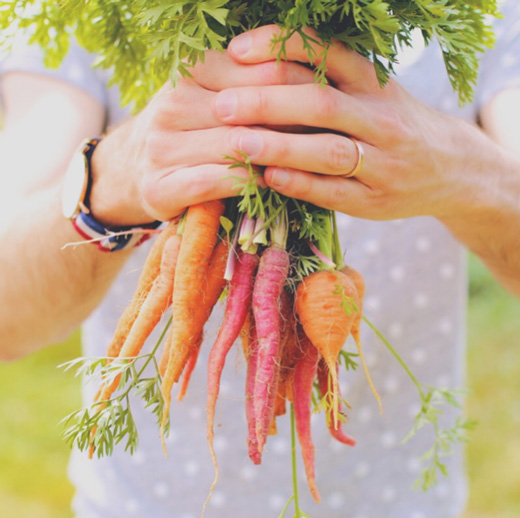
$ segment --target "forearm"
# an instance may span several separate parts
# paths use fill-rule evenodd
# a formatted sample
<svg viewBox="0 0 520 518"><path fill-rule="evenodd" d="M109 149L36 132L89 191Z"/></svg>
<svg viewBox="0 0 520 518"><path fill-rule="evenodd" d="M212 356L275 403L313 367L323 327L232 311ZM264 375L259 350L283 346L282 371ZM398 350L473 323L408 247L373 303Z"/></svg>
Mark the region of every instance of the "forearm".
<svg viewBox="0 0 520 518"><path fill-rule="evenodd" d="M122 251L113 254L101 252L89 243L61 250L64 245L81 239L72 226L60 213L60 186L55 186L25 198L18 204L17 212L12 214L8 221L2 221L1 239L5 246L0 257L0 295L2 299L2 311L0 315L0 360L14 359L63 338L80 324L98 304L128 256L130 252ZM42 232L37 229L53 229L53 232Z"/></svg>
<svg viewBox="0 0 520 518"><path fill-rule="evenodd" d="M510 151L493 141L477 129L466 127L465 160L461 161L460 167L464 168L464 174L460 177L467 178L468 184L465 196L460 198L458 206L448 214L439 218L456 237L481 259L495 276L507 289L520 297L520 154Z"/></svg>

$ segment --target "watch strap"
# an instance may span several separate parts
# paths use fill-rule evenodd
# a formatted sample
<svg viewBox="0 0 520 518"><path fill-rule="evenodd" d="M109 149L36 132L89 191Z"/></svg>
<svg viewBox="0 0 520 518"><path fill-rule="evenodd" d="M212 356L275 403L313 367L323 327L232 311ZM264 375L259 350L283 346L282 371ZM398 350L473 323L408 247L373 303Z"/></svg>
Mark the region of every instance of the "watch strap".
<svg viewBox="0 0 520 518"><path fill-rule="evenodd" d="M96 244L101 251L112 252L118 251L127 248L137 247L151 237L152 233L146 231L156 229L163 223L159 220L152 223L136 226L114 226L106 227L98 221L90 214L80 211L78 215L73 220L73 225L76 230L84 239L89 240Z"/></svg>

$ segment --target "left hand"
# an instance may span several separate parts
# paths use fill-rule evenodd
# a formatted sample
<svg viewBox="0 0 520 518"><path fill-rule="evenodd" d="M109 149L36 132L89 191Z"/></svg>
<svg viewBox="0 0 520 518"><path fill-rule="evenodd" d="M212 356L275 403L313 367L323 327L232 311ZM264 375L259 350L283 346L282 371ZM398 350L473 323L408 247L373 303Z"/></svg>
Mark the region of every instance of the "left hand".
<svg viewBox="0 0 520 518"><path fill-rule="evenodd" d="M313 133L290 133L264 129L253 130L258 143L253 153L246 149L253 163L267 166L264 175L267 184L282 194L366 219L382 220L424 215L440 217L458 217L465 211L461 200L481 195L476 190L488 171L476 162L471 151L485 137L474 127L455 118L438 113L415 99L392 78L384 88L380 87L371 62L340 44L333 44L329 50L327 60L327 74L334 87L307 84L228 88L219 93L214 100L213 111L216 118L230 125L260 125L269 127L302 125L313 128ZM272 49L271 40L279 29L275 26L264 26L236 37L228 47L228 54L243 65L276 60L277 49ZM310 63L299 35L294 34L286 44L287 60ZM357 148L349 137L356 138L365 152L362 167L354 178L341 178L355 168L358 158Z"/></svg>

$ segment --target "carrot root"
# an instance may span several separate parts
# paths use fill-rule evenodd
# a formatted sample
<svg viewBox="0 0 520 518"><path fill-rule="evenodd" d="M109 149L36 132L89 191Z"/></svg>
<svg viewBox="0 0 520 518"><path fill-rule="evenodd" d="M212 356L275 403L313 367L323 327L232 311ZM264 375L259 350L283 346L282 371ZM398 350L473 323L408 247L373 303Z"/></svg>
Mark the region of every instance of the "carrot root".
<svg viewBox="0 0 520 518"><path fill-rule="evenodd" d="M315 480L314 453L314 447L311 436L311 407L312 389L315 377L316 377L319 354L317 350L306 337L302 337L303 355L295 367L293 379L293 386L294 400L293 404L297 436L299 440L309 489L316 503L320 503L320 497Z"/></svg>
<svg viewBox="0 0 520 518"><path fill-rule="evenodd" d="M289 270L289 256L286 251L276 246L271 246L264 251L261 258L253 290L253 311L255 322L258 345L258 353L255 384L254 385L254 399L257 439L260 452L263 450L273 416L280 370L281 348L280 323L280 299Z"/></svg>
<svg viewBox="0 0 520 518"><path fill-rule="evenodd" d="M163 400L163 409L160 432L163 449L166 456L166 447L164 437L165 428L169 415L172 386L178 380L190 355L194 340L200 335L205 322L206 312L197 309L200 304L200 296L206 282L209 262L216 244L220 223L220 218L224 210L224 204L220 199L191 206L188 208L184 225L184 230L178 259L173 291L172 302L173 318L170 337L169 353L166 371L162 380L161 389Z"/></svg>

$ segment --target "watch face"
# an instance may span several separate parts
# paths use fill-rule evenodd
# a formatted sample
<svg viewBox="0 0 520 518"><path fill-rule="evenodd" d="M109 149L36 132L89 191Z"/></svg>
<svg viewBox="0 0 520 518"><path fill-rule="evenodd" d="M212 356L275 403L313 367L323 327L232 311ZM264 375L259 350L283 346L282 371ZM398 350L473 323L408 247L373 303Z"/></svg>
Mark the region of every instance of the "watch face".
<svg viewBox="0 0 520 518"><path fill-rule="evenodd" d="M77 215L80 209L80 203L83 202L88 182L88 176L86 158L82 152L77 152L73 155L66 172L62 195L62 212L65 217L71 219Z"/></svg>

